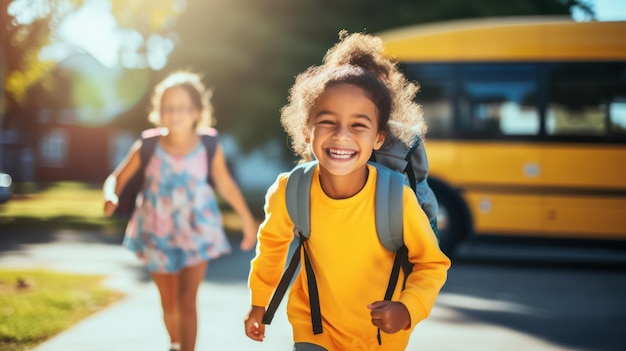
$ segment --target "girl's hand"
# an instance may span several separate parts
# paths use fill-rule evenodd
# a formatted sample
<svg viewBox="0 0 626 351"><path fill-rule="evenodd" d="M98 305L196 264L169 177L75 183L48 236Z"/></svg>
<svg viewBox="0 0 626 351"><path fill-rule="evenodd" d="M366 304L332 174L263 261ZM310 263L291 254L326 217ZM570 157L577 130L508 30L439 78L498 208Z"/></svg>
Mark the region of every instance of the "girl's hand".
<svg viewBox="0 0 626 351"><path fill-rule="evenodd" d="M409 326L410 324L410 315L405 305L399 302L385 301L377 301L367 306L370 310L371 319L374 326L378 327L382 331L388 334L395 333Z"/></svg>
<svg viewBox="0 0 626 351"><path fill-rule="evenodd" d="M107 217L111 217L118 205L117 203L110 200L106 200L104 206L104 215Z"/></svg>
<svg viewBox="0 0 626 351"><path fill-rule="evenodd" d="M244 222L242 232L243 230L243 238L240 247L243 251L249 251L255 246L257 238L257 233L259 225L255 220L251 219Z"/></svg>
<svg viewBox="0 0 626 351"><path fill-rule="evenodd" d="M258 306L252 306L250 311L244 320L245 332L247 336L253 340L257 341L262 342L265 336L265 325L261 322L265 312L265 308Z"/></svg>

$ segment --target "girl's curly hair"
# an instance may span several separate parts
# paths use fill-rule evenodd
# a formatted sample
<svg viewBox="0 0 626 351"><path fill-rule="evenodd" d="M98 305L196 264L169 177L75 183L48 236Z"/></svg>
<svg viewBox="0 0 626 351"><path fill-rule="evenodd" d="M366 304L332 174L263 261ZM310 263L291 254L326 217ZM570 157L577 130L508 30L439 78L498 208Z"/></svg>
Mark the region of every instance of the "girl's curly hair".
<svg viewBox="0 0 626 351"><path fill-rule="evenodd" d="M339 34L340 41L326 52L322 65L310 67L296 77L295 82L289 92L288 104L281 109L281 123L291 139L293 151L304 160L311 159L311 152L305 140L305 132L308 127L309 113L319 96L330 86L344 83L356 85L367 91L378 109L380 130L408 145L418 136L423 137L426 131L421 107L413 100L419 88L416 83L408 81L395 64L384 56L384 48L381 38L361 33L348 34L344 29Z"/></svg>
<svg viewBox="0 0 626 351"><path fill-rule="evenodd" d="M182 88L188 93L195 108L201 111L201 116L195 128L211 127L214 123L213 112L213 107L210 101L212 95L212 91L206 88L203 83L199 74L186 71L177 71L170 74L165 78L155 87L151 100L151 109L148 118L150 122L157 126L161 125L161 103L163 95L167 90L176 87Z"/></svg>

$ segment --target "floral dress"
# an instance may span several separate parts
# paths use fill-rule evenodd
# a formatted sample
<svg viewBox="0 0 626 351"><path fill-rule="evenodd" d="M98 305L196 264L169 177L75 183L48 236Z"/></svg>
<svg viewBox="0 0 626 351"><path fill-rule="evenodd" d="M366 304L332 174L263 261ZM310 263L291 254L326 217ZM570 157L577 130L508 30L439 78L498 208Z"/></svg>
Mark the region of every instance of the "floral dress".
<svg viewBox="0 0 626 351"><path fill-rule="evenodd" d="M128 224L124 241L124 245L146 263L148 271L163 273L175 273L185 268L230 252L231 248L223 229L221 216L214 190L207 182L208 168L206 149L201 142L192 152L182 156L169 155L158 142L156 148L145 169L145 179L142 191L138 197L138 204Z"/></svg>

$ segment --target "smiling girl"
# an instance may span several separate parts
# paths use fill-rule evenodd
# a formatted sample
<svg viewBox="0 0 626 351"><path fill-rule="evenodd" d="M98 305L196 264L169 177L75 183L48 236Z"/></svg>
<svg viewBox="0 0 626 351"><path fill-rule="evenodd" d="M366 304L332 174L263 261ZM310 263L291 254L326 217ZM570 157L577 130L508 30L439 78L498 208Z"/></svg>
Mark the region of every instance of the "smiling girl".
<svg viewBox="0 0 626 351"><path fill-rule="evenodd" d="M394 254L383 247L377 236L374 217L377 169L368 163L373 151L381 147L387 135L394 135L407 144L424 131L421 110L413 101L417 88L406 80L396 67L383 56L382 42L376 37L357 33L351 35L341 32L341 41L327 52L323 65L309 68L298 76L290 92L289 103L282 110L281 121L292 141L294 149L304 161L314 158L317 162L310 193L310 235L305 244L317 282L322 318L323 333L312 332L310 303L306 274L303 268L297 273L289 295L287 314L293 330L294 350L405 350L413 327L428 316L445 281L450 261L442 252L425 214L419 205L414 192L407 185L402 194L404 239L413 268L406 281L406 289L396 289L391 301L382 301L394 260ZM281 278L291 242L294 238L294 226L287 211L285 189L289 174L280 174L266 194L265 219L259 230L257 252L252 264L249 280L252 306L244 322L246 335L257 342L265 338L265 326L261 323L268 303ZM380 342L377 336L378 330L383 331Z"/></svg>

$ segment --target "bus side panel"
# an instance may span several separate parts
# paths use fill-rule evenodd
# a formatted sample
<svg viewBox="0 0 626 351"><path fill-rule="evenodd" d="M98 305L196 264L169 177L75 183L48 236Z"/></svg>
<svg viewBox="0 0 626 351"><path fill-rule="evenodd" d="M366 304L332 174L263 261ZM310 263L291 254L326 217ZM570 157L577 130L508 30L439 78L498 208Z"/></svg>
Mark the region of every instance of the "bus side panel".
<svg viewBox="0 0 626 351"><path fill-rule="evenodd" d="M626 147L608 144L606 145L549 145L544 147L543 154L541 185L546 187L544 207L546 219L546 231L557 236L584 238L607 238L626 239Z"/></svg>
<svg viewBox="0 0 626 351"><path fill-rule="evenodd" d="M544 232L543 217L541 210L541 198L537 195L531 195L509 194L478 192L465 192L463 197L467 202L474 221L475 234L514 234L518 236Z"/></svg>
<svg viewBox="0 0 626 351"><path fill-rule="evenodd" d="M475 233L522 234L542 231L544 226L541 202L541 194L537 189L540 154L537 148L524 144L499 144L471 142L447 142L435 140L427 140L426 145L429 163L429 176L440 179L459 191L471 213ZM527 189L535 189L534 193Z"/></svg>
<svg viewBox="0 0 626 351"><path fill-rule="evenodd" d="M571 191L594 189L621 192L622 197L626 197L626 148L622 145L599 145L582 144L578 145L545 145L542 151L542 158L541 181L542 185L564 187L569 187Z"/></svg>
<svg viewBox="0 0 626 351"><path fill-rule="evenodd" d="M484 234L573 238L586 239L615 239L626 240L626 215L623 210L626 206L626 200L616 199L563 196L539 196L512 194L511 195L474 192L466 192L463 197L466 200L474 221L475 234Z"/></svg>
<svg viewBox="0 0 626 351"><path fill-rule="evenodd" d="M460 191L472 215L475 233L482 234L587 238L603 238L626 239L626 155L624 150L607 145L555 146L547 145L501 144L495 149L491 143L462 142L458 144L429 140L426 147L429 159L430 175L446 182Z"/></svg>
<svg viewBox="0 0 626 351"><path fill-rule="evenodd" d="M426 142L426 147L429 163L429 173L454 185L461 188L505 185L506 186L537 185L539 175L540 153L537 147L521 144L502 144L471 142L447 142L432 140Z"/></svg>
<svg viewBox="0 0 626 351"><path fill-rule="evenodd" d="M555 237L595 239L626 239L626 199L622 198L592 197L586 196L546 196L544 203L546 209L545 231Z"/></svg>

